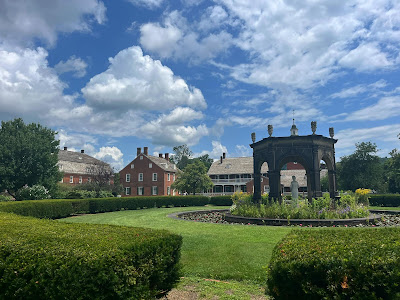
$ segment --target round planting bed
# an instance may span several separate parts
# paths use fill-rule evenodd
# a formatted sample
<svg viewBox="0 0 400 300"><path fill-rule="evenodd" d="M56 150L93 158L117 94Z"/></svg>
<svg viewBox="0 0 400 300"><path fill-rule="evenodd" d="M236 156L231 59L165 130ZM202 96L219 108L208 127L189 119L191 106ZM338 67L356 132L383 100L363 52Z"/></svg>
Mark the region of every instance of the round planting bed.
<svg viewBox="0 0 400 300"><path fill-rule="evenodd" d="M278 219L258 218L238 216L231 215L227 209L215 209L211 210L191 211L174 213L167 216L169 217L180 220L219 223L231 223L251 225L283 226L291 226L295 225L302 226L330 226L346 226L369 225L381 220L382 216L374 213L381 213L378 211L370 211L375 214L371 214L368 218L340 219ZM212 216L213 213L223 214L222 216L216 217Z"/></svg>

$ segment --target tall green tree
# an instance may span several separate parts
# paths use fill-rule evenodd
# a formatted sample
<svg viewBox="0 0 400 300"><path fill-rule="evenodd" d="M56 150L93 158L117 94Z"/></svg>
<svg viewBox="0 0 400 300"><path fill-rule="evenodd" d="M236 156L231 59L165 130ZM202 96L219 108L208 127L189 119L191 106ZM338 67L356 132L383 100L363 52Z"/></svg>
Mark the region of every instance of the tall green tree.
<svg viewBox="0 0 400 300"><path fill-rule="evenodd" d="M389 154L390 156L385 163L385 171L386 179L388 183L388 188L389 192L394 193L400 193L400 153L397 149L393 149Z"/></svg>
<svg viewBox="0 0 400 300"><path fill-rule="evenodd" d="M337 170L338 188L342 190L355 190L358 188L366 188L378 190L382 190L383 186L383 165L379 156L375 155L378 151L376 143L366 142L356 143L356 149L354 153L350 155L342 157L340 163L337 164Z"/></svg>
<svg viewBox="0 0 400 300"><path fill-rule="evenodd" d="M204 164L200 160L195 160L194 162L186 166L186 167L176 180L172 185L172 188L181 191L185 191L193 194L198 193L213 187L213 183L207 174L207 169Z"/></svg>
<svg viewBox="0 0 400 300"><path fill-rule="evenodd" d="M210 155L206 154L204 155L203 155L193 159L194 161L197 160L201 161L205 166L207 170L208 171L212 164L213 163L213 159L208 156Z"/></svg>
<svg viewBox="0 0 400 300"><path fill-rule="evenodd" d="M191 158L193 155L193 153L186 144L182 145L173 147L173 151L176 153L169 159L181 170L182 170L191 162Z"/></svg>
<svg viewBox="0 0 400 300"><path fill-rule="evenodd" d="M25 124L21 118L6 122L2 121L0 131L0 190L7 189L13 196L18 189L25 185L32 186L37 184L45 186L49 191L54 191L57 186L57 182L61 180L62 175L59 171L57 164L58 161L59 141L55 139L56 132L39 124Z"/></svg>

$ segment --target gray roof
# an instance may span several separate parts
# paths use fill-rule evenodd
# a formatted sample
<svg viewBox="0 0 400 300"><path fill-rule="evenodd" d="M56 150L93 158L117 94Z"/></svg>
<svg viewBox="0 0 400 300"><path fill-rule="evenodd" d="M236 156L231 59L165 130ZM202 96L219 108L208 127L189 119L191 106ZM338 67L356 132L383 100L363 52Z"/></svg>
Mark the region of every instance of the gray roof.
<svg viewBox="0 0 400 300"><path fill-rule="evenodd" d="M77 152L65 150L60 150L58 154L58 161L65 161L78 163L93 164L99 164L97 165L103 164L108 165L108 164L102 161L92 157L84 153Z"/></svg>
<svg viewBox="0 0 400 300"><path fill-rule="evenodd" d="M164 158L162 158L150 155L147 155L148 159L149 159L154 163L165 171L173 172L177 172L180 170L176 167L177 166ZM143 152L142 155L144 155Z"/></svg>
<svg viewBox="0 0 400 300"><path fill-rule="evenodd" d="M220 160L214 162L211 166L207 174L209 175L228 174L253 174L254 171L253 166L253 157L238 157L234 158L224 158L221 164ZM261 173L267 173L268 169L267 164L264 164L261 169Z"/></svg>

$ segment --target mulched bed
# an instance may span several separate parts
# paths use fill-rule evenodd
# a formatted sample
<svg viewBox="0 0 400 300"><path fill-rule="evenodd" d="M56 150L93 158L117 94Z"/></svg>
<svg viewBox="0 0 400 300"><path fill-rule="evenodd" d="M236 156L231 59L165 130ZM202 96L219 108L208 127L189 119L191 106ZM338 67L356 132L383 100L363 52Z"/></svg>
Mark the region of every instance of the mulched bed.
<svg viewBox="0 0 400 300"><path fill-rule="evenodd" d="M182 215L178 216L182 219L199 222L214 223L222 224L243 225L248 225L257 226L257 225L246 223L236 223L228 222L224 220L224 212L220 212L216 211L212 212L204 212L198 211L200 212L195 212ZM374 224L366 225L361 225L363 224L353 226L347 225L337 225L332 227L373 227L396 226L400 226L400 213L395 215L391 214L380 214L376 213L382 217L382 219ZM289 225L292 226L305 227L307 226L293 225ZM323 227L328 227L326 226L320 226Z"/></svg>

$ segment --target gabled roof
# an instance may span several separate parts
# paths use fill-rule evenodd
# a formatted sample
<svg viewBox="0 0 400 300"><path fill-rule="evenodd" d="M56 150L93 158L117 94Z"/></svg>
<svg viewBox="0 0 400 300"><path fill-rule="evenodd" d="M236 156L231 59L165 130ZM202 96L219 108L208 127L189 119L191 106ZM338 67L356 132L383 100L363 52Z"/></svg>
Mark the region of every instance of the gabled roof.
<svg viewBox="0 0 400 300"><path fill-rule="evenodd" d="M211 166L207 174L209 175L228 174L253 174L254 171L253 166L253 157L238 157L234 158L224 158L221 164L220 160L214 162ZM267 173L268 169L267 164L264 164L261 169L261 173Z"/></svg>
<svg viewBox="0 0 400 300"><path fill-rule="evenodd" d="M77 152L65 150L60 150L58 154L58 161L65 161L78 163L91 164L95 164L100 165L105 164L103 165L108 165L108 164L102 161L88 155L84 153Z"/></svg>
<svg viewBox="0 0 400 300"><path fill-rule="evenodd" d="M176 167L177 166L164 158L162 158L150 155L146 155L142 153L143 154L140 154L145 156L154 163L165 171L172 172L177 172L180 170Z"/></svg>

